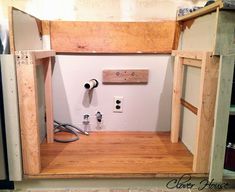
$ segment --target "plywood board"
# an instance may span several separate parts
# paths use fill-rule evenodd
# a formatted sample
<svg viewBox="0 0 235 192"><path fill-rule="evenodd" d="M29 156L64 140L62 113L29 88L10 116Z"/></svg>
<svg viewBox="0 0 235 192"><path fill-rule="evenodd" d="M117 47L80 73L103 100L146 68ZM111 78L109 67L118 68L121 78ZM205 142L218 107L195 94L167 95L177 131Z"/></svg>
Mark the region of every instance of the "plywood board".
<svg viewBox="0 0 235 192"><path fill-rule="evenodd" d="M106 84L114 83L123 84L144 84L148 83L148 77L149 71L147 70L103 70L103 83Z"/></svg>
<svg viewBox="0 0 235 192"><path fill-rule="evenodd" d="M149 22L85 22L63 21L51 21L50 24L51 44L53 49L58 53L170 53L174 46L174 41L175 33L177 25L175 21Z"/></svg>
<svg viewBox="0 0 235 192"><path fill-rule="evenodd" d="M39 128L38 105L37 101L38 101L37 85L36 74L36 70L35 61L33 55L26 52L18 51L16 54L17 78L18 89L19 99L20 123L21 131L21 137L23 153L23 165L25 174L32 174L32 175L40 173L41 166L40 159L40 149Z"/></svg>

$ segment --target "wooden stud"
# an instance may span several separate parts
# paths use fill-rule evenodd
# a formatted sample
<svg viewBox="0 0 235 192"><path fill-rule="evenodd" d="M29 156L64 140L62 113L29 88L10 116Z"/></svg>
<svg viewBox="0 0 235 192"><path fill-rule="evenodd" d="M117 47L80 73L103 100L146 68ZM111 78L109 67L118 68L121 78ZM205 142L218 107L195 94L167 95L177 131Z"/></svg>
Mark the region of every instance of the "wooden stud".
<svg viewBox="0 0 235 192"><path fill-rule="evenodd" d="M34 56L33 54L27 51L15 51L16 57L17 79L18 88L19 106L20 115L21 137L22 145L24 174L34 175L39 174L41 169L40 154L40 147L38 115L38 108L37 87L36 72Z"/></svg>
<svg viewBox="0 0 235 192"><path fill-rule="evenodd" d="M130 83L134 84L139 84L148 83L148 78L149 70L144 70L138 69L140 70L104 70L103 73L103 83L112 83L125 84Z"/></svg>
<svg viewBox="0 0 235 192"><path fill-rule="evenodd" d="M15 51L15 47L14 36L13 19L13 9L14 9L13 7L9 7L8 10L8 16L9 32L9 38L10 48L10 52L12 55Z"/></svg>
<svg viewBox="0 0 235 192"><path fill-rule="evenodd" d="M180 98L181 100L181 95L183 76L183 59L177 55L176 54L174 65L174 69L173 88L173 92L172 105L172 109L171 128L171 142L173 143L177 143L179 138L180 122L180 115L181 103Z"/></svg>
<svg viewBox="0 0 235 192"><path fill-rule="evenodd" d="M201 71L200 90L200 94L199 96L200 100L198 108L198 123L196 133L195 151L193 165L193 171L199 173L208 173L209 169L210 152L214 122L215 103L217 90L218 75L219 63L219 57L213 56L211 52L205 52L203 57Z"/></svg>
<svg viewBox="0 0 235 192"><path fill-rule="evenodd" d="M49 143L53 143L54 141L54 135L53 120L54 122L53 113L53 107L52 102L53 104L52 97L52 66L51 59L49 58L45 58L43 62L44 64L44 72L45 90L45 97L46 115L46 119L47 137L47 142Z"/></svg>

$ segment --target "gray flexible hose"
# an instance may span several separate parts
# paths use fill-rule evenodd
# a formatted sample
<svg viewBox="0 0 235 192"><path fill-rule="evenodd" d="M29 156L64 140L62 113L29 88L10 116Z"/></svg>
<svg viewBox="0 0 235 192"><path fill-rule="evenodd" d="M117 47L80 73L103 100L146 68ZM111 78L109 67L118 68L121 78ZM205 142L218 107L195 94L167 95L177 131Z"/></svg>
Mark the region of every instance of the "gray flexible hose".
<svg viewBox="0 0 235 192"><path fill-rule="evenodd" d="M68 140L64 139L60 139L54 138L54 141L58 142L65 143L73 142L79 140L79 132L80 134L89 135L89 133L84 131L83 130L79 128L74 126L75 125L67 124L59 123L58 121L54 121L54 132L55 134L61 132L67 132L75 135L75 137L74 138L66 139Z"/></svg>

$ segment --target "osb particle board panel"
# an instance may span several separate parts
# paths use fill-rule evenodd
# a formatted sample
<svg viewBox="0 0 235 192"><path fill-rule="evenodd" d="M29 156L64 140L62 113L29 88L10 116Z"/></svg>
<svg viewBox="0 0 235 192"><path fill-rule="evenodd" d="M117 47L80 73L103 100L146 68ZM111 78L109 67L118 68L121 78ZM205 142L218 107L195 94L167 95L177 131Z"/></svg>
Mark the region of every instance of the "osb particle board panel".
<svg viewBox="0 0 235 192"><path fill-rule="evenodd" d="M103 83L106 84L116 84L114 83L121 84L147 84L148 82L148 78L149 70L103 70Z"/></svg>
<svg viewBox="0 0 235 192"><path fill-rule="evenodd" d="M175 21L149 22L88 22L66 21L51 21L50 25L51 27L50 33L51 35L51 42L52 48L58 53L170 53L174 46L174 38L176 29L178 26Z"/></svg>

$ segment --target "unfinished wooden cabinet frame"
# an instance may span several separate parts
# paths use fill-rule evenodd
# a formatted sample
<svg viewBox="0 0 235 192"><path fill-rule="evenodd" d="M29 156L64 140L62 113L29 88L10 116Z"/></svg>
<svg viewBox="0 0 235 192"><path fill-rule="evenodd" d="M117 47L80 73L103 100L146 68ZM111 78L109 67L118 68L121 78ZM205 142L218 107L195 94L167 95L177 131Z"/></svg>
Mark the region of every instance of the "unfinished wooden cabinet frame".
<svg viewBox="0 0 235 192"><path fill-rule="evenodd" d="M54 51L15 51L17 76L18 89L19 105L20 121L21 131L21 136L23 152L23 161L24 173L34 175L40 173L41 166L40 157L40 142L39 135L38 102L37 77L36 79L36 65L43 65L44 71L45 98L46 116L47 142L52 143L54 139L53 136L53 120L52 97L52 83L51 85L52 66L51 57L56 56Z"/></svg>
<svg viewBox="0 0 235 192"><path fill-rule="evenodd" d="M172 102L172 113L171 136L171 141L174 143L178 142L180 129L181 109L181 104L188 109L196 115L197 115L197 125L195 147L195 151L193 163L193 171L199 173L207 173L209 170L209 165L211 144L213 127L214 123L214 118L215 104L217 89L217 84L219 64L219 57L212 55L212 52L197 52L177 51L173 51L171 55L175 56L174 73L173 97ZM181 98L182 94L183 74L184 66L187 66L200 68L201 72L200 83L199 104L198 108L195 107L188 102Z"/></svg>

